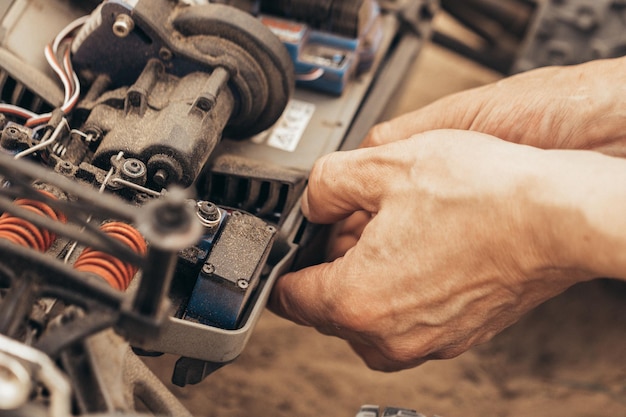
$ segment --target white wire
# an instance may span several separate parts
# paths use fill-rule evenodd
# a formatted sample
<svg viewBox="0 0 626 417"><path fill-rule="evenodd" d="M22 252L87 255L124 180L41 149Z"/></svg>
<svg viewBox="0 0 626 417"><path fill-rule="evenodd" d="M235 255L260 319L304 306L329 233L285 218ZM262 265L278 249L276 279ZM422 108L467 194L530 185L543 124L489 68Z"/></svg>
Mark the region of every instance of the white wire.
<svg viewBox="0 0 626 417"><path fill-rule="evenodd" d="M325 71L321 68L317 68L317 69L310 71L312 72L304 73L296 73L296 80L299 81L314 81L321 78L324 75Z"/></svg>
<svg viewBox="0 0 626 417"><path fill-rule="evenodd" d="M70 129L67 119L63 118L61 123L56 127L49 139L25 150L16 154L13 159L19 159L23 157L31 154L41 149L42 149L55 142L61 131L64 126Z"/></svg>
<svg viewBox="0 0 626 417"><path fill-rule="evenodd" d="M63 40L72 32L84 24L90 17L90 15L85 15L73 21L64 28L55 38L52 45L52 49L54 53L58 53L58 48Z"/></svg>
<svg viewBox="0 0 626 417"><path fill-rule="evenodd" d="M51 46L48 44L44 50L44 54L49 65L50 65L62 82L64 87L64 103L68 102L70 98L72 88L70 84L70 80L68 76L58 62L56 56L55 56Z"/></svg>
<svg viewBox="0 0 626 417"><path fill-rule="evenodd" d="M17 115L24 118L31 118L39 116L33 112L18 106L10 104L0 103L0 113L8 113Z"/></svg>

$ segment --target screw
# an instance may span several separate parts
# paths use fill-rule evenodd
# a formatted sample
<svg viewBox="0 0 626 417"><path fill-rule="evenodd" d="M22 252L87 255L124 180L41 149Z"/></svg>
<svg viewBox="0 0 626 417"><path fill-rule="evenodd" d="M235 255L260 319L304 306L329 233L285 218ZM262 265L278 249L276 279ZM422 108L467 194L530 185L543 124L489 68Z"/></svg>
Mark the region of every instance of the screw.
<svg viewBox="0 0 626 417"><path fill-rule="evenodd" d="M209 263L205 263L202 267L202 274L207 275L211 275L214 273L215 269L213 265Z"/></svg>
<svg viewBox="0 0 626 417"><path fill-rule="evenodd" d="M122 38L127 37L134 28L134 21L128 14L124 14L117 15L112 27L113 32L117 37Z"/></svg>
<svg viewBox="0 0 626 417"><path fill-rule="evenodd" d="M240 289L244 290L248 288L249 286L249 282L245 279L242 278L237 281L237 285Z"/></svg>

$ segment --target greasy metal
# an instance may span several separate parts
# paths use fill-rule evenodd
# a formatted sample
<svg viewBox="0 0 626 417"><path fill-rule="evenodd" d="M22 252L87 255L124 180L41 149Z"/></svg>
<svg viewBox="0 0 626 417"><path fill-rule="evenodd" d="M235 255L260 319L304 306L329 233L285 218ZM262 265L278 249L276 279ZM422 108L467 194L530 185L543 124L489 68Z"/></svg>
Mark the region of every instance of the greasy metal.
<svg viewBox="0 0 626 417"><path fill-rule="evenodd" d="M134 21L129 15L121 13L121 14L117 15L113 24L112 29L113 33L117 36L121 38L125 38L134 28Z"/></svg>

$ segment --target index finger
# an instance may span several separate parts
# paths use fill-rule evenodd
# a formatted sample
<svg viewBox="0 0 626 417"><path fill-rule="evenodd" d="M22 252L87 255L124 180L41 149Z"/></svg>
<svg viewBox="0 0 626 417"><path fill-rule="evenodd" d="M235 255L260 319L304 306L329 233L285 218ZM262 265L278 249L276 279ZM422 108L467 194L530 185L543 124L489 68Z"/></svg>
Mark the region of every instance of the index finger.
<svg viewBox="0 0 626 417"><path fill-rule="evenodd" d="M398 153L380 149L358 149L353 151L337 152L324 156L317 161L311 172L307 189L302 197L302 211L310 221L318 223L334 223L361 209L371 213L376 213L387 188L386 184L391 180L392 172L400 163Z"/></svg>

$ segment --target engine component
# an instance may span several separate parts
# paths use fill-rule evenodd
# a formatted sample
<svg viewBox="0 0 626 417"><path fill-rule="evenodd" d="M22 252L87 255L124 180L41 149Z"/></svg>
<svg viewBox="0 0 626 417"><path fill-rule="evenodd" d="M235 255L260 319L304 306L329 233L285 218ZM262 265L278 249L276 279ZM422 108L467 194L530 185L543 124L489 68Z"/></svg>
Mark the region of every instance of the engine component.
<svg viewBox="0 0 626 417"><path fill-rule="evenodd" d="M298 85L341 95L351 77L370 68L382 36L382 28L380 24L380 8L375 0L360 0L358 1L334 1L315 2L305 1L283 2L261 2L261 21L273 31L286 46L294 63Z"/></svg>
<svg viewBox="0 0 626 417"><path fill-rule="evenodd" d="M207 211L214 207L214 219L209 219L209 226L199 245L200 249L209 254L205 257L201 256L196 264L200 264L201 268L182 318L226 329L235 329L242 319L244 307L258 285L263 267L266 262L276 231L275 227L269 225L254 216L237 211L227 212L201 201L199 205L199 213L206 212L203 216L207 217Z"/></svg>
<svg viewBox="0 0 626 417"><path fill-rule="evenodd" d="M56 238L55 234L47 230L39 228L30 222L19 217L4 212L0 218L0 239L6 239L17 244L35 249L41 252L47 251L52 245ZM46 216L55 221L65 222L65 216L43 202L29 199L17 199L12 203L16 206L24 208L42 216ZM40 191L51 198L55 198L50 192Z"/></svg>
<svg viewBox="0 0 626 417"><path fill-rule="evenodd" d="M142 161L147 166L149 183L154 186L165 187L171 184L189 185L194 182L224 132L231 137L245 137L262 131L275 122L285 106L293 88L293 71L291 61L279 41L255 18L234 8L215 4L190 7L175 6L168 0L160 0L156 3L143 0L133 6L121 1L104 2L92 15L72 44L73 62L84 79L89 80L106 77L111 82L93 83L100 89L89 93L96 98L91 102L85 100L80 106L88 115L85 122L85 132L98 131L103 138L94 156L94 164L107 170L111 156L120 152Z"/></svg>
<svg viewBox="0 0 626 417"><path fill-rule="evenodd" d="M229 86L238 98L238 111L230 118L229 137L250 135L269 127L280 115L293 89L293 69L283 47L271 33L251 16L234 8L217 4L207 4L190 7L178 6L167 0L148 1L140 0L132 6L122 1L110 1L103 3L100 9L96 10L72 45L73 60L78 70L84 74L106 74L112 81L111 88L131 85L139 77L148 61L153 58L162 60L166 66L170 75L182 77L193 72L209 72L219 67L224 68L229 76ZM119 15L128 15L133 22L133 30L121 39L112 29Z"/></svg>
<svg viewBox="0 0 626 417"><path fill-rule="evenodd" d="M85 248L73 264L76 270L95 274L103 279L114 288L122 291L126 290L137 272L138 268L128 263L123 262L111 255L89 248ZM118 222L107 222L100 227L101 231L114 238L122 242L140 255L145 255L146 251L146 242L136 229L126 223Z"/></svg>
<svg viewBox="0 0 626 417"><path fill-rule="evenodd" d="M0 368L20 378L20 366L50 366L72 382L71 395L65 391L59 408L59 391L34 372L9 387L22 395L17 403L0 402L0 408L18 416L53 415L86 414L135 413L135 399L126 394L133 393L156 414L187 415L171 395L153 379L129 349L180 354L173 376L177 384L198 383L209 373L235 359L241 353L265 307L273 282L293 266L300 244L308 242L310 232L297 206L309 168L320 155L339 148L378 73L363 73L341 99L306 89L292 102L294 75L290 56L276 36L253 15L216 2L159 0L49 1L13 0L8 7L1 6L0 60L0 211L8 213L7 228L19 225L17 236L26 246L0 238L0 332L17 346L23 345L52 362L18 355L0 340ZM379 22L385 30L380 48L390 49L399 26L394 15L358 14L376 1L336 2L334 29L342 31L344 22L363 34L363 22ZM381 60L368 61L367 48L375 37L361 37L348 49L338 33L326 32L318 43L356 56L375 67ZM31 44L15 34L31 32L32 26L50 19L39 33L45 40L44 56L32 60L13 46ZM35 213L27 207L49 207L48 216ZM37 191L42 187L64 197L56 199ZM140 376L117 386L129 373ZM174 187L174 183L191 187L186 193ZM301 51L314 52L309 42ZM102 330L112 328L121 338ZM27 199L26 207L14 202ZM339 10L340 3L351 7Z"/></svg>
<svg viewBox="0 0 626 417"><path fill-rule="evenodd" d="M325 0L321 1L299 0L284 0L280 1L260 0L260 12L305 23L316 29L336 34L348 38L359 38L362 34L364 29L369 25L373 11L372 9L377 7L376 3L368 0Z"/></svg>

